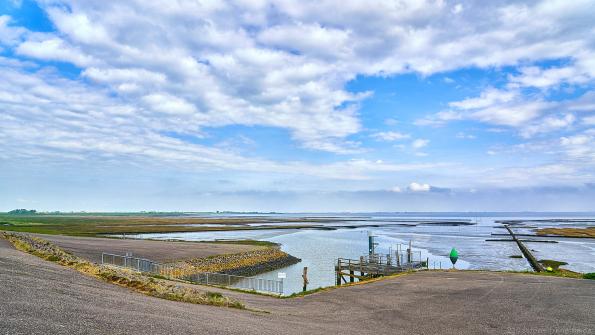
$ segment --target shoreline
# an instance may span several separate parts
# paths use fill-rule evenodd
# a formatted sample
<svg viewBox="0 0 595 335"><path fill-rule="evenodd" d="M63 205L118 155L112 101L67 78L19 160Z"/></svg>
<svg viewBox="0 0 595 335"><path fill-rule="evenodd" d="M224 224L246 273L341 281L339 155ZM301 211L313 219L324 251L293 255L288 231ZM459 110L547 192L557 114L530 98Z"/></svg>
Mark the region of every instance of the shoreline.
<svg viewBox="0 0 595 335"><path fill-rule="evenodd" d="M279 246L272 246L257 250L239 253L213 256L212 257L200 258L177 262L170 263L173 267L178 266L186 271L199 272L212 272L240 276L250 277L282 268L301 262L301 259L280 250Z"/></svg>

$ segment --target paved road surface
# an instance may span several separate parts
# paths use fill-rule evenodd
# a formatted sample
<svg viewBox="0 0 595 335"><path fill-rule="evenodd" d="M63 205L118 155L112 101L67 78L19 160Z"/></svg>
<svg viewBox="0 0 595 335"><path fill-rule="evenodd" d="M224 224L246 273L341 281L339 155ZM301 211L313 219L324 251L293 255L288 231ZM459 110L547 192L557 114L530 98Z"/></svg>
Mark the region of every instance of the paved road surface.
<svg viewBox="0 0 595 335"><path fill-rule="evenodd" d="M205 257L222 254L236 253L253 250L258 247L247 245L204 243L196 242L177 242L122 239L66 236L56 235L32 234L31 235L43 238L76 255L96 262L100 262L102 252L121 254L128 252L132 252L134 256L138 257L145 258L159 262L164 262Z"/></svg>
<svg viewBox="0 0 595 335"><path fill-rule="evenodd" d="M249 306L269 310L270 314L166 301L146 296L106 283L13 249L6 241L0 239L0 334L593 334L595 329L595 281L578 280L525 275L467 272L426 272L330 291L296 299L279 299L235 293L231 295L244 297Z"/></svg>

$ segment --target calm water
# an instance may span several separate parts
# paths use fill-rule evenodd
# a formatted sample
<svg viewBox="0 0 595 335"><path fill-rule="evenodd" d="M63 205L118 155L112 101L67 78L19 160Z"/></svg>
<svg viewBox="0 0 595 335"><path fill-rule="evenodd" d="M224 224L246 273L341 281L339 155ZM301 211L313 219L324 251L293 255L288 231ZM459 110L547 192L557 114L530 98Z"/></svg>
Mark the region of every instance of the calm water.
<svg viewBox="0 0 595 335"><path fill-rule="evenodd" d="M247 239L264 240L279 243L284 251L302 259L300 263L258 276L268 278L277 278L278 271L287 273L285 284L285 294L301 291L302 287L301 275L304 266L308 266L310 284L309 289L334 285L334 265L338 257L357 258L368 253L368 232L374 234L378 243L377 252L385 254L395 249L398 244L406 244L412 241L415 257L423 259L429 258L430 267L439 267L446 268L451 266L448 254L453 247L459 251L459 259L455 266L461 269L513 270L530 270L530 266L525 259L511 258L509 256L521 254L516 244L511 242L489 242L484 240L491 238L507 238L507 236L492 236L493 233L505 235L506 229L498 228L501 224L493 222L499 220L573 219L591 219L595 217L582 214L547 215L543 214L535 214L520 216L501 216L458 213L448 214L402 214L376 213L359 215L349 214L329 214L325 217L341 217L357 220L348 222L333 222L322 224L335 226L354 225L384 225L380 227L347 228L334 230L295 229L275 230L186 233L144 234L133 236L140 238L187 240L191 241L229 239ZM551 259L570 263L563 268L581 272L595 272L595 239L540 238L559 241L556 243L526 243L537 259ZM548 227L578 227L595 226L595 222L532 222L524 223L529 226ZM469 220L478 224L461 226L423 225L413 225L417 222L426 220ZM532 233L532 228L516 228L516 233ZM288 217L289 215L277 214L268 216ZM313 216L310 214L300 214L295 216Z"/></svg>

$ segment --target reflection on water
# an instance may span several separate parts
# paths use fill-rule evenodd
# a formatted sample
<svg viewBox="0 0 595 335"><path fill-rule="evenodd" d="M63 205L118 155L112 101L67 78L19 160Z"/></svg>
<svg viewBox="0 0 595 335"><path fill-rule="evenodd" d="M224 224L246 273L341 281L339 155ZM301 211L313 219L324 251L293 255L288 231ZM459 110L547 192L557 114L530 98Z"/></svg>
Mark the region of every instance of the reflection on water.
<svg viewBox="0 0 595 335"><path fill-rule="evenodd" d="M392 220L396 222L403 219L436 220L468 220L469 216L419 216L376 214L377 216L361 218L358 224L380 225L380 227L327 230L304 230L292 229L284 230L234 231L191 233L143 234L135 237L147 238L188 240L249 239L272 241L281 244L284 251L302 259L300 263L269 273L258 275L265 278L277 278L277 272L284 272L288 274L284 284L285 295L302 290L301 274L305 265L308 269L310 284L307 289L335 285L334 264L339 257L356 259L368 252L367 235L370 230L377 236L376 240L379 244L377 252L386 254L399 243L406 244L412 241L414 251L421 254L422 259L429 258L430 267L442 265L443 268L451 267L448 253L454 246L459 252L459 259L456 265L459 269L515 270L531 270L527 260L509 257L522 254L514 242L487 242L492 233L502 234L507 231L494 227L501 226L495 220L524 219L517 217L480 217L474 220L478 224L459 226L429 225L382 225ZM551 259L568 262L567 269L582 272L595 272L595 239L546 238L560 243L526 243L538 259ZM569 222L531 222L530 226L551 227L563 225L567 227ZM341 223L333 222L333 226L342 225L353 225L354 221ZM518 229L518 233L533 233L532 229Z"/></svg>

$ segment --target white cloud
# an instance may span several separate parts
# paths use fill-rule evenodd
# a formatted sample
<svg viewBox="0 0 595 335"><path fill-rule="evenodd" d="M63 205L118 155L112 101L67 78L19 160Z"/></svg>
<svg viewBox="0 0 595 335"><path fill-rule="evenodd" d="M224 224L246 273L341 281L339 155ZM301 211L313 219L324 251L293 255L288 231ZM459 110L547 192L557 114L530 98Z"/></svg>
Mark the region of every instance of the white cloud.
<svg viewBox="0 0 595 335"><path fill-rule="evenodd" d="M576 120L575 116L571 114L568 114L560 118L556 117L547 117L541 120L534 124L528 126L521 130L521 135L526 138L528 138L540 133L550 132L556 130L567 128L571 126Z"/></svg>
<svg viewBox="0 0 595 335"><path fill-rule="evenodd" d="M17 26L8 16L0 16L0 43L7 54L12 51L35 59L70 62L81 69L82 77L67 81L50 68L22 70L25 62L0 60L3 81L0 85L0 155L29 159L43 157L89 160L124 157L143 162L164 162L190 169L257 171L285 174L303 174L319 178L367 180L372 174L435 169L440 164L399 164L362 160L350 160L318 165L301 162L278 162L240 154L163 135L172 132L199 138L208 128L239 125L283 128L304 148L352 154L366 149L352 138L363 129L358 107L371 93L354 94L346 90L346 84L359 76L390 76L413 72L424 76L464 68L498 69L504 66L523 66L504 88L487 88L478 95L450 103L448 109L415 123L437 125L456 120L476 120L531 136L576 125L566 111L584 120L583 126L592 121L578 113L592 111L595 100L586 98L579 103L549 103L545 91L563 85L583 85L593 82L595 36L592 32L593 7L590 1L540 1L525 3L490 2L457 4L443 1L379 1L373 6L361 0L300 2L290 1L120 1L115 4L108 1L45 0L39 2L58 31L42 35ZM565 157L589 158L588 143L577 144L571 135L556 145ZM404 134L385 131L378 139L397 140ZM544 67L538 61L564 59L564 65ZM413 149L424 148L429 140L417 139L410 144ZM526 94L526 87L543 89L537 94ZM524 175L519 167L511 178ZM589 180L584 173L575 180Z"/></svg>
<svg viewBox="0 0 595 335"><path fill-rule="evenodd" d="M147 107L155 111L167 114L187 114L191 115L197 113L197 110L194 105L190 103L183 99L168 94L155 93L144 96L142 99L144 103L145 101Z"/></svg>
<svg viewBox="0 0 595 335"><path fill-rule="evenodd" d="M461 101L451 102L449 105L454 108L454 113L458 113L463 118L472 119L491 124L517 127L526 124L526 122L538 117L545 109L549 107L549 103L539 100L526 100L522 94L517 90L501 90L492 88L488 88L481 93L479 97L465 99Z"/></svg>
<svg viewBox="0 0 595 335"><path fill-rule="evenodd" d="M398 2L382 1L373 6L357 1L324 1L295 3L291 1L223 1L215 3L193 2L119 2L117 6L104 2L89 3L72 0L53 0L40 2L58 31L52 36L30 36L18 49L21 54L41 59L67 61L83 68L83 74L121 96L123 103L134 104L137 98L159 92L185 101L202 114L196 117L190 114L176 121L185 127L223 126L236 124L281 127L289 130L293 138L307 148L348 153L358 149L348 138L362 129L357 113L357 103L368 95L353 95L345 90L345 83L359 75L390 75L408 72L428 74L471 66L486 67L513 65L544 59L570 58L572 66L588 70L592 44L588 23L592 17L587 2L514 4L484 3L480 5L426 1ZM452 105L457 110L492 108L488 112L476 111L475 119L505 125L517 125L538 116L542 103L533 101L498 108L489 95L475 100L471 99ZM542 76L571 79L566 70L551 70ZM516 82L536 83L528 66ZM22 33L1 33L13 43L17 43ZM442 118L462 118L456 111L453 115L441 114ZM7 19L3 17L0 27L7 28ZM499 99L506 98L506 92L500 92ZM582 76L592 76L581 69Z"/></svg>
<svg viewBox="0 0 595 335"><path fill-rule="evenodd" d="M398 124L400 122L397 119L393 118L389 118L384 120L384 123L389 126L394 126Z"/></svg>
<svg viewBox="0 0 595 335"><path fill-rule="evenodd" d="M398 132L390 131L386 131L388 132L381 132L375 133L370 136L378 140L385 141L395 141L400 140L407 139L411 137L409 134L406 134Z"/></svg>
<svg viewBox="0 0 595 335"><path fill-rule="evenodd" d="M9 24L13 21L11 17L7 15L0 15L0 45L12 46L13 45L18 44L24 34L28 31L24 28L11 25Z"/></svg>
<svg viewBox="0 0 595 335"><path fill-rule="evenodd" d="M594 126L595 126L595 114L594 116L590 116L586 117L583 118L582 121L585 125Z"/></svg>
<svg viewBox="0 0 595 335"><path fill-rule="evenodd" d="M445 124L450 121L461 120L465 118L464 114L458 111L449 110L445 111L442 111L430 116L425 117L414 121L414 125L425 126L441 126Z"/></svg>
<svg viewBox="0 0 595 335"><path fill-rule="evenodd" d="M526 67L520 69L521 74L518 76L512 76L509 78L511 83L526 87L548 88L554 86L558 86L563 83L576 84L581 84L589 82L595 75L595 69L582 69L582 62L576 65L543 69L536 66Z"/></svg>
<svg viewBox="0 0 595 335"><path fill-rule="evenodd" d="M503 89L487 88L477 97L467 98L460 101L449 102L451 109L434 114L415 121L416 125L444 125L446 122L460 120L473 120L491 125L512 127L521 129L528 126L532 121L537 119L547 112L555 107L556 103L545 101L540 97L532 98L528 98L521 93L519 89ZM549 128L544 127L538 128L535 126L531 129L525 130L524 134L533 134L550 129L554 129L554 119L542 121L553 126Z"/></svg>
<svg viewBox="0 0 595 335"><path fill-rule="evenodd" d="M53 37L36 41L30 39L20 44L16 50L18 54L40 59L43 60L49 60L67 62L83 67L91 65L98 62L94 58L84 54L80 51L65 43L62 39Z"/></svg>
<svg viewBox="0 0 595 335"><path fill-rule="evenodd" d="M456 4L452 9L451 12L454 14L458 14L462 12L463 10L463 5L459 3L460 4Z"/></svg>
<svg viewBox="0 0 595 335"><path fill-rule="evenodd" d="M478 138L476 136L471 134L467 134L463 132L459 132L456 134L456 138L461 139L474 139Z"/></svg>
<svg viewBox="0 0 595 335"><path fill-rule="evenodd" d="M123 105L106 90L99 90L79 82L58 77L52 73L39 72L33 73L0 67L6 81L0 81L0 124L0 159L23 160L27 161L43 159L49 164L71 160L99 163L117 160L125 164L137 164L141 166L167 166L195 172L206 171L239 171L290 176L307 176L316 178L350 180L369 180L373 174L427 170L444 167L445 163L420 164L416 163L398 164L376 160L355 159L322 164L316 164L297 161L286 161L278 162L260 158L255 155L247 157L234 152L226 147L211 147L164 135L164 131L186 132L186 128L176 123L164 125L161 113L171 115L200 114L188 102L172 96L158 93L145 96L140 105ZM240 137L243 142L250 141Z"/></svg>
<svg viewBox="0 0 595 335"><path fill-rule="evenodd" d="M426 139L417 139L413 141L411 145L413 149L420 149L427 146L428 145L430 141Z"/></svg>
<svg viewBox="0 0 595 335"><path fill-rule="evenodd" d="M413 192L427 192L431 190L431 186L429 184L413 182L409 184L408 189Z"/></svg>
<svg viewBox="0 0 595 335"><path fill-rule="evenodd" d="M449 103L450 106L460 110L474 110L486 108L505 103L509 103L518 97L518 92L512 91L499 90L493 88L489 88L480 93L480 97L468 98L461 101L457 101Z"/></svg>

